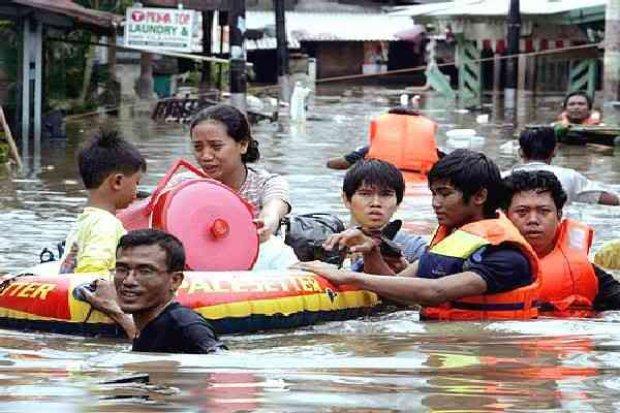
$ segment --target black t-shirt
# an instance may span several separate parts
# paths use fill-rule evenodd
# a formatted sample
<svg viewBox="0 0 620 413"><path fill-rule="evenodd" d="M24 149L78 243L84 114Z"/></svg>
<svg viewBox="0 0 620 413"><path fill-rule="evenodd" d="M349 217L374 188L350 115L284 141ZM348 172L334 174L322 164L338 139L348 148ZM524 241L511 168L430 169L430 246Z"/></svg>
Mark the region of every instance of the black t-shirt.
<svg viewBox="0 0 620 413"><path fill-rule="evenodd" d="M139 352L180 353L191 353L195 354L208 353L227 348L219 340L207 320L192 310L174 301L169 305L153 320L147 324L138 337L133 342L132 350Z"/></svg>
<svg viewBox="0 0 620 413"><path fill-rule="evenodd" d="M620 310L620 283L611 275L595 265L592 265L598 280L598 293L595 298L593 305L595 310L599 311L616 310Z"/></svg>
<svg viewBox="0 0 620 413"><path fill-rule="evenodd" d="M492 294L506 292L531 284L533 280L530 264L524 254L515 247L507 244L501 244L498 246L489 246L471 255L463 267L463 271L471 271L481 276L485 281L487 285L487 289L486 294Z"/></svg>

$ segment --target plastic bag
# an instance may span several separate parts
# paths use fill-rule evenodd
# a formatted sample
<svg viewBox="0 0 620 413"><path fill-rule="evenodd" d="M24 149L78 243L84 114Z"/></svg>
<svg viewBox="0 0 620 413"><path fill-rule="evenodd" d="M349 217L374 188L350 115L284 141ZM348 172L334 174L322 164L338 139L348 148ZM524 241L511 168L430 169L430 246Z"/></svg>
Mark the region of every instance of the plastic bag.
<svg viewBox="0 0 620 413"><path fill-rule="evenodd" d="M284 218L283 223L285 231L285 243L292 247L300 261L304 261L319 260L335 264L340 264L345 256L339 251L325 251L322 246L323 242L331 235L344 231L345 227L344 223L336 216L328 213L308 213L310 214L292 215Z"/></svg>

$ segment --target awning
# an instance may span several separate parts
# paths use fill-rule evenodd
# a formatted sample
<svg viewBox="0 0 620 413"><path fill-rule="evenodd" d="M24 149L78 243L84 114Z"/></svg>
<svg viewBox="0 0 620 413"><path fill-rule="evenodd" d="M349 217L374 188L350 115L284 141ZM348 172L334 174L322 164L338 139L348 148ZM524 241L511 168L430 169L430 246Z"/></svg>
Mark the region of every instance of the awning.
<svg viewBox="0 0 620 413"><path fill-rule="evenodd" d="M113 30L123 21L123 16L112 13L86 8L69 0L6 0L9 6L21 6L30 8L44 12L52 13L70 18L79 25L83 25L107 31Z"/></svg>

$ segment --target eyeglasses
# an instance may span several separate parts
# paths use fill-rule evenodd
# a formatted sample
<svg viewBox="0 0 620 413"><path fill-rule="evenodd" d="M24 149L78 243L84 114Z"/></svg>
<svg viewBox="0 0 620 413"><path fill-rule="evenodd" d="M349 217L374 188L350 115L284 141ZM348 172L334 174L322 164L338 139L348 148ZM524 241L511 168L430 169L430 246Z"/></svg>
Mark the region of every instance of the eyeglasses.
<svg viewBox="0 0 620 413"><path fill-rule="evenodd" d="M149 265L139 265L135 267L131 267L123 265L121 265L112 270L113 275L118 278L126 278L132 271L134 275L134 278L141 279L147 279L166 271L167 270L161 270L153 266Z"/></svg>

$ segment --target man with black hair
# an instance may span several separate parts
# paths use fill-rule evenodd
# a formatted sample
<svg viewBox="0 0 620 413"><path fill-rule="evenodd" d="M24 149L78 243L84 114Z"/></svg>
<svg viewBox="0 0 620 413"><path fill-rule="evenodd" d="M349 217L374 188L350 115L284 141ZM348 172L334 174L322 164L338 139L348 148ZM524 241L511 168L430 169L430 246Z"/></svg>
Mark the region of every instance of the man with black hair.
<svg viewBox="0 0 620 413"><path fill-rule="evenodd" d="M592 98L584 91L575 91L568 94L563 101L563 110L557 122L552 123L554 130L557 137L560 142L564 142L568 144L574 144L583 145L587 143L586 136L578 132L571 131L571 125L589 126L601 124L600 113L592 110Z"/></svg>
<svg viewBox="0 0 620 413"><path fill-rule="evenodd" d="M494 162L481 153L459 149L439 160L429 172L429 187L433 196L432 204L436 214L439 226L431 241L429 250L417 261L395 276L393 272L384 262L374 242L353 229L340 235L334 246L350 246L351 251L364 253L365 269L377 275L337 270L319 262L299 263L297 267L315 272L338 284L353 284L392 300L408 304L418 303L424 306L421 313L423 317L433 319L477 320L484 319L526 319L538 316L536 307L538 264L535 252L510 221L495 211L499 206L502 189L500 173ZM356 245L350 245L353 239Z"/></svg>
<svg viewBox="0 0 620 413"><path fill-rule="evenodd" d="M515 166L510 172L504 173L505 176L516 171L528 171L545 170L554 174L560 181L567 196L567 205L574 201L612 205L618 205L620 201L617 195L597 183L590 180L582 174L572 169L550 164L556 152L556 138L552 127L541 127L539 128L526 129L521 132L519 139L519 154L524 162Z"/></svg>
<svg viewBox="0 0 620 413"><path fill-rule="evenodd" d="M391 218L403 200L405 185L402 172L393 165L387 162L375 159L359 161L346 172L343 182L342 199L344 204L350 212L352 220L363 234L372 238L379 243L391 240L400 251L384 249L383 257L390 261L392 268L402 268L420 257L427 245L423 238L400 230L402 222L397 220L390 223ZM352 269L356 271L361 270L364 263L363 259L352 262ZM331 242L336 239L332 236L325 245L331 250Z"/></svg>
<svg viewBox="0 0 620 413"><path fill-rule="evenodd" d="M563 101L563 112L560 117L560 122L565 125L573 124L584 125L595 125L600 123L600 113L591 110L593 105L592 98L584 91L574 91L566 95Z"/></svg>
<svg viewBox="0 0 620 413"><path fill-rule="evenodd" d="M118 135L116 131L100 130L78 151L77 160L80 176L88 193L87 205L78 217L75 225L68 234L65 243L65 250L60 262L60 273L88 273L99 272L106 273L114 267L116 248L119 239L126 231L116 215L116 210L125 208L136 199L137 186L146 168L146 161L136 147Z"/></svg>
<svg viewBox="0 0 620 413"><path fill-rule="evenodd" d="M84 290L85 297L94 307L117 319L123 314L132 314L134 324L129 326L121 324L133 341L132 351L145 352L176 353L211 353L225 347L219 340L207 320L197 313L175 301L175 295L184 278L185 254L182 243L173 235L154 229L144 229L129 232L119 240L113 283L103 280L98 280L95 292Z"/></svg>
<svg viewBox="0 0 620 413"><path fill-rule="evenodd" d="M589 261L588 257L593 235L592 229L585 224L569 219L562 219L562 210L567 198L560 182L552 172L541 171L518 171L504 179L506 197L503 207L508 217L534 249L540 261L540 277L541 283L540 298L542 314L560 317L582 317L592 315L594 311L620 309L620 283Z"/></svg>

